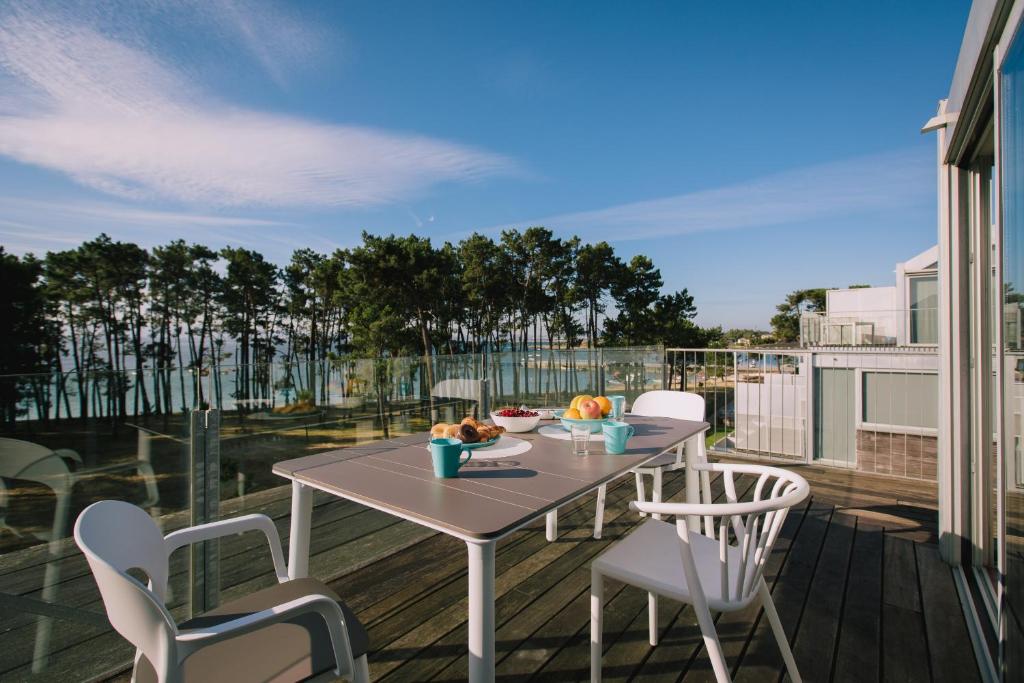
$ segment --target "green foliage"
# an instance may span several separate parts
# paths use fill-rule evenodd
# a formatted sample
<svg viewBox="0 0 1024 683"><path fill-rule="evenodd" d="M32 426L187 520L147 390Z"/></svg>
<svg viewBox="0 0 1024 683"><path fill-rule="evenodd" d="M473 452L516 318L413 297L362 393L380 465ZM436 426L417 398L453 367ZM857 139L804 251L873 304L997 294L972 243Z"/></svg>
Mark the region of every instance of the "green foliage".
<svg viewBox="0 0 1024 683"><path fill-rule="evenodd" d="M649 256L637 255L624 263L608 243L582 244L578 238L561 239L545 226L503 231L498 240L476 232L457 243L434 245L428 237L362 234L361 244L326 255L307 249L297 249L281 268L252 249L229 247L216 251L178 239L148 251L103 235L69 250L48 253L43 261L0 253L7 296L1 308L7 333L0 348L0 373L59 370L68 373L51 396L41 389L31 396L48 415L52 406L86 417L171 411L172 406L207 401L206 391L220 392L220 365L235 365L237 399L266 398L275 386L285 386L316 398L325 374L316 367L350 358L477 352L484 348L519 351L546 346L665 344L669 346L703 346L716 343L724 336L719 328L705 330L695 325L696 304L687 290L662 295L662 275ZM26 395L24 386L4 399L7 420ZM160 380L141 384L129 379L145 369L156 373ZM191 368L211 379L191 387L184 378ZM285 376L269 374L274 361L285 370ZM426 363L426 381L432 381L433 363ZM377 379L382 382L390 364L383 363Z"/></svg>
<svg viewBox="0 0 1024 683"><path fill-rule="evenodd" d="M797 290L789 294L784 302L777 306L778 313L771 319L771 323L774 335L778 341L791 342L799 340L800 336L800 317L803 312L813 312L824 311L826 307L826 295L827 289L821 288Z"/></svg>

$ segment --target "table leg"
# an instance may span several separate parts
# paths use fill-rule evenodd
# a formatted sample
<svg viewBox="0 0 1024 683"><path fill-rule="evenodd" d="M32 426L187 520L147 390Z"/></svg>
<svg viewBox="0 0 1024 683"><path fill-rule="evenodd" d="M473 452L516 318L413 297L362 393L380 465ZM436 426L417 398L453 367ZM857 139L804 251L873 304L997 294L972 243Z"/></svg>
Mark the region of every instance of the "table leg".
<svg viewBox="0 0 1024 683"><path fill-rule="evenodd" d="M652 503L662 503L662 491L663 487L662 478L663 473L662 468L658 467L654 469L653 475L652 494ZM662 514L652 514L652 518L656 520L662 520Z"/></svg>
<svg viewBox="0 0 1024 683"><path fill-rule="evenodd" d="M556 540L558 533L558 511L557 508L547 513L546 518L546 540L552 542Z"/></svg>
<svg viewBox="0 0 1024 683"><path fill-rule="evenodd" d="M485 542L481 543L467 542L468 557L469 611L468 617L469 639L469 663L468 674L470 683L492 683L495 679L495 647L494 576L495 542Z"/></svg>
<svg viewBox="0 0 1024 683"><path fill-rule="evenodd" d="M292 481L292 503L290 527L288 573L290 579L303 578L308 576L309 554L313 490L297 481Z"/></svg>
<svg viewBox="0 0 1024 683"><path fill-rule="evenodd" d="M703 432L687 440L684 447L686 459L685 480L686 503L702 503L700 495L699 473L693 467L701 461L699 446L699 440L704 438ZM700 517L690 516L688 520L689 531L700 533Z"/></svg>

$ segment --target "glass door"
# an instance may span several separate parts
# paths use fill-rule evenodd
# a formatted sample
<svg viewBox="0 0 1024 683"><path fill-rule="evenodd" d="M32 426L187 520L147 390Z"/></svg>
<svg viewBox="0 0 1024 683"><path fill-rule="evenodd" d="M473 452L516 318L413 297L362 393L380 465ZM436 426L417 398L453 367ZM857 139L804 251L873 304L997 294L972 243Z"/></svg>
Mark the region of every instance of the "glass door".
<svg viewBox="0 0 1024 683"><path fill-rule="evenodd" d="M1017 34L1006 48L999 70L998 92L999 104L999 155L1002 268L1002 284L1000 300L1002 317L1002 388L1003 420L1002 527L999 531L1003 543L1001 563L1002 593L1000 602L1001 644L1000 663L1004 680L1021 680L1024 676L1024 456L1022 442L1024 434L1024 345L1021 332L1021 318L1024 313L1024 41L1018 28Z"/></svg>

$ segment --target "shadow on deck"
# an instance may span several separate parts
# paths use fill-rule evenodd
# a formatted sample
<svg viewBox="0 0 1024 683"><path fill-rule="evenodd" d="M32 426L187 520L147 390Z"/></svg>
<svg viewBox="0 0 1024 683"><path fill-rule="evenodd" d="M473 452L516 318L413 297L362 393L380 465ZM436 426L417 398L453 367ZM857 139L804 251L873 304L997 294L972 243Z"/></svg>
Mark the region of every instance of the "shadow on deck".
<svg viewBox="0 0 1024 683"><path fill-rule="evenodd" d="M931 484L810 466L799 469L811 484L812 498L790 514L765 572L805 681L934 680L977 681L977 668L950 569L939 558L936 545L936 488ZM466 556L463 542L358 505L319 496L313 517L311 575L327 578L367 625L371 640L370 667L373 681L457 681L466 679ZM589 561L635 525L639 518L626 507L635 493L631 478L609 487L604 540L592 539L593 496L561 509L558 542L545 542L543 521L513 534L498 546L496 562L497 675L499 680L569 681L589 679ZM646 594L610 581L606 586L604 679L609 680L664 681L713 679L692 610L663 599L661 611L661 645L651 648L647 641ZM117 635L99 626L55 621L52 664L41 680L79 680L85 671L111 675L131 663L131 651ZM736 681L782 680L782 660L764 619L741 613L717 617L719 634ZM240 537L221 544L222 599L253 591L273 580L261 541ZM29 680L31 638L13 638L34 626L34 617L19 613L0 639L17 646L0 657L0 679ZM103 610L83 560L68 549L61 596L76 607L98 613ZM225 509L224 514L261 511L274 517L287 543L288 487L250 496L239 510ZM39 565L0 566L0 585L26 584L22 598L33 599L25 581ZM684 475L665 476L665 499L682 500ZM129 680L123 672L112 680Z"/></svg>
<svg viewBox="0 0 1024 683"><path fill-rule="evenodd" d="M949 566L940 561L936 546L935 485L815 467L800 467L812 486L812 498L789 516L766 574L805 681L921 680L977 680L977 669ZM609 490L604 540L592 539L593 498L562 510L558 542L546 543L542 524L522 530L499 545L496 566L497 679L563 681L589 679L589 561L637 523L637 516L626 509L634 490L630 479ZM464 680L466 676L466 575L463 543L445 536L433 535L412 546L331 583L346 598L368 626L373 646L370 661L373 680ZM606 585L604 680L714 680L692 610L663 599L661 644L653 649L647 642L646 594L636 588ZM718 616L719 635L737 681L780 680L783 663L766 624L759 616L742 613ZM684 476L667 476L664 490L669 500L681 500Z"/></svg>

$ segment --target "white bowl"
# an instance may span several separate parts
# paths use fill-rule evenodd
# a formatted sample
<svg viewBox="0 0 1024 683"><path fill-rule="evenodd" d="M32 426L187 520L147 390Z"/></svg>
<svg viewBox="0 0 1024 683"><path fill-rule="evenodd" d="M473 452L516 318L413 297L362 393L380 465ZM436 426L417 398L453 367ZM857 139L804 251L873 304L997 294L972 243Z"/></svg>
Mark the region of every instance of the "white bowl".
<svg viewBox="0 0 1024 683"><path fill-rule="evenodd" d="M495 425L502 427L509 433L522 433L531 431L536 427L542 417L539 414L531 417L504 417L491 412L490 416Z"/></svg>

